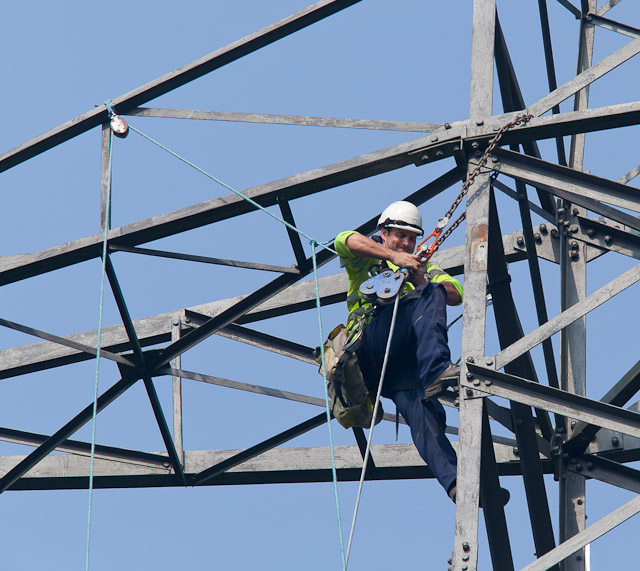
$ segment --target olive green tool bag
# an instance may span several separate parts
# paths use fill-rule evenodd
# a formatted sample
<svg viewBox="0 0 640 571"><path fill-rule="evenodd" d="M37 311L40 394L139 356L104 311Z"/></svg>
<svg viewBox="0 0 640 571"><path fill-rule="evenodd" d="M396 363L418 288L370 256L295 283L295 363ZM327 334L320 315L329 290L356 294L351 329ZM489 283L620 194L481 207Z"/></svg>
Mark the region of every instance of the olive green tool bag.
<svg viewBox="0 0 640 571"><path fill-rule="evenodd" d="M347 328L341 324L332 330L323 346L328 384L328 393L331 400L331 412L341 425L346 428L358 427L365 428L370 428L373 415L374 402L366 385L355 352L359 343L351 344L347 351L343 348L347 339ZM381 421L384 413L380 403L375 424ZM320 365L319 372L322 376L322 366L321 355L317 356L316 360Z"/></svg>

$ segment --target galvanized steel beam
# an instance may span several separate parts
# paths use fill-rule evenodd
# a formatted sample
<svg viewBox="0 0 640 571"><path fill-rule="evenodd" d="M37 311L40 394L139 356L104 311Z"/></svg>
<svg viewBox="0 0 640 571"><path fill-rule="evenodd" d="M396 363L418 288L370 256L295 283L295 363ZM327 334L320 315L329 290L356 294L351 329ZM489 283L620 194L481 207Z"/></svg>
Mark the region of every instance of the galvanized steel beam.
<svg viewBox="0 0 640 571"><path fill-rule="evenodd" d="M640 414L568 392L514 376L477 366L469 363L469 369L473 375L473 380L480 381L476 384L463 379L461 385L480 392L516 401L534 407L543 407L550 411L637 437L640 437Z"/></svg>
<svg viewBox="0 0 640 571"><path fill-rule="evenodd" d="M467 247L465 258L462 345L463 362L461 376L466 375L465 362L484 355L484 337L486 314L486 291L489 200L490 182L488 174L479 174L468 189L465 240ZM473 389L470 394L460 391L460 418L455 530L453 553L453 569L459 571L465 568L476 569L478 562L478 507L479 503L483 399L474 398ZM474 0L470 90L471 97L469 120L481 123L488 116L492 115L496 5L495 0ZM473 170L473 165L467 165L467 177Z"/></svg>
<svg viewBox="0 0 640 571"><path fill-rule="evenodd" d="M361 0L322 0L292 15L162 76L114 99L112 103L118 113L125 113L143 104L169 92L308 26L350 6ZM0 173L108 121L109 117L105 105L101 105L0 155Z"/></svg>
<svg viewBox="0 0 640 571"><path fill-rule="evenodd" d="M378 120L325 117L266 114L216 111L149 108L140 107L123 114L132 116L170 118L217 121L244 122L270 124L341 128L381 130L427 133L442 128L443 124L435 123L407 122Z"/></svg>

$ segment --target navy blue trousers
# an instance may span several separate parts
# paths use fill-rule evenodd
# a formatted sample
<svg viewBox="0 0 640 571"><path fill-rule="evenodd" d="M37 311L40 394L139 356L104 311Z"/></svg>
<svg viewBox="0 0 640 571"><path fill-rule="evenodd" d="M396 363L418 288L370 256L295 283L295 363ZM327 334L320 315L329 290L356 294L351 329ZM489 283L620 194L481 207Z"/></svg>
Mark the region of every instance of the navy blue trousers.
<svg viewBox="0 0 640 571"><path fill-rule="evenodd" d="M446 291L442 285L430 283L419 287L400 299L383 388L383 395L388 396L391 391L409 388L427 388L435 379L451 363L446 326ZM393 311L393 303L381 309L365 327L365 336L367 345L377 369L381 369L388 339Z"/></svg>
<svg viewBox="0 0 640 571"><path fill-rule="evenodd" d="M383 387L383 395L391 398L410 428L413 441L419 453L447 493L456 479L457 461L455 452L445 433L446 415L443 407L437 399L424 400L423 391L451 363L446 326L446 291L442 285L430 283L425 286L421 286L400 300ZM394 305L388 305L378 312L365 327L365 336L369 354L375 364L374 371L362 371L369 377L378 374L374 384L377 385L388 338Z"/></svg>
<svg viewBox="0 0 640 571"><path fill-rule="evenodd" d="M420 455L427 464L447 493L456 480L457 468L457 459L456 454L445 433L446 423L446 416L444 408L440 402L434 398L424 401L422 391L417 389L395 391L389 396L394 402L397 409L407 423L410 428L413 441Z"/></svg>

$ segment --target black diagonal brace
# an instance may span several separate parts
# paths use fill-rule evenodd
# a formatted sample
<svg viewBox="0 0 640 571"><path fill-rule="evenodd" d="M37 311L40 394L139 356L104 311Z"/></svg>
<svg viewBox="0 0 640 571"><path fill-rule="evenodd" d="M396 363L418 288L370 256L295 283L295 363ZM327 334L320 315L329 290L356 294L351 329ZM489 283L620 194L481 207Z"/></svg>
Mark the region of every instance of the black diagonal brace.
<svg viewBox="0 0 640 571"><path fill-rule="evenodd" d="M482 504L493 568L505 571L513 571L514 567L511 548L504 510L503 501L489 421L486 406L483 406L482 417L481 466L480 496Z"/></svg>
<svg viewBox="0 0 640 571"><path fill-rule="evenodd" d="M123 460L129 462L148 464L160 466L168 465L168 458L162 455L115 447L95 444L94 449L95 455L107 460ZM49 437L45 435L8 428L0 427L0 439L11 442L34 446L38 446L46 442ZM57 450L74 454L91 455L92 443L74 440L66 440L56 447Z"/></svg>
<svg viewBox="0 0 640 571"><path fill-rule="evenodd" d="M295 258L298 266L304 264L306 258L299 233L287 226L286 228L289 239L291 243ZM283 196L278 196L277 200L284 220L289 224L295 228L296 226L292 211L288 201Z"/></svg>
<svg viewBox="0 0 640 571"><path fill-rule="evenodd" d="M222 328L235 321L271 297L310 274L313 270L312 260L309 258L299 266L300 273L296 275L287 274L278 277L211 319L168 346L161 352L157 360L153 363L155 372L179 355L202 341ZM415 204L419 204L448 188L460 179L461 175L459 169L454 168L409 196L407 199ZM375 231L377 216L362 225L356 230L362 234L368 235ZM317 265L320 267L335 257L335 254L323 249L317 255Z"/></svg>
<svg viewBox="0 0 640 571"><path fill-rule="evenodd" d="M175 472L186 485L182 462L178 455L158 397L138 338L130 316L109 255L107 253L106 262L106 273L126 331L135 354L140 363L139 367L152 408L155 416L166 448L169 455L169 459Z"/></svg>
<svg viewBox="0 0 640 571"><path fill-rule="evenodd" d="M95 404L91 403L84 409L12 469L0 480L0 494L6 490L50 453L64 442L92 418ZM96 412L100 411L133 385L139 379L131 377L121 379L97 399Z"/></svg>
<svg viewBox="0 0 640 571"><path fill-rule="evenodd" d="M192 62L166 74L114 99L113 103L118 113L124 113L171 91L298 31L355 4L361 0L323 0L294 14ZM71 120L0 155L0 173L93 128L109 120L106 106L102 105Z"/></svg>
<svg viewBox="0 0 640 571"><path fill-rule="evenodd" d="M195 486L204 484L209 480L246 461L282 444L323 424L327 421L327 414L324 412L316 416L281 433L235 455L195 475L192 479L190 483Z"/></svg>

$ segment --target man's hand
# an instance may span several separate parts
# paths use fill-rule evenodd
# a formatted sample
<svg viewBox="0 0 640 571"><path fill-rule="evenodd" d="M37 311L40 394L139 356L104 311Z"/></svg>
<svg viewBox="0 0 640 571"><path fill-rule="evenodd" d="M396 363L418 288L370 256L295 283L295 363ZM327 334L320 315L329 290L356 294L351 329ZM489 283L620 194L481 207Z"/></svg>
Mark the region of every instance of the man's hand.
<svg viewBox="0 0 640 571"><path fill-rule="evenodd" d="M409 274L408 281L416 287L426 284L427 282L426 278L424 274L421 269L419 269L414 271L410 271Z"/></svg>
<svg viewBox="0 0 640 571"><path fill-rule="evenodd" d="M388 250L388 259L395 265L401 268L406 268L410 274L417 272L423 273L419 269L427 263L420 262L420 256L415 254L410 254L406 252L398 251Z"/></svg>

